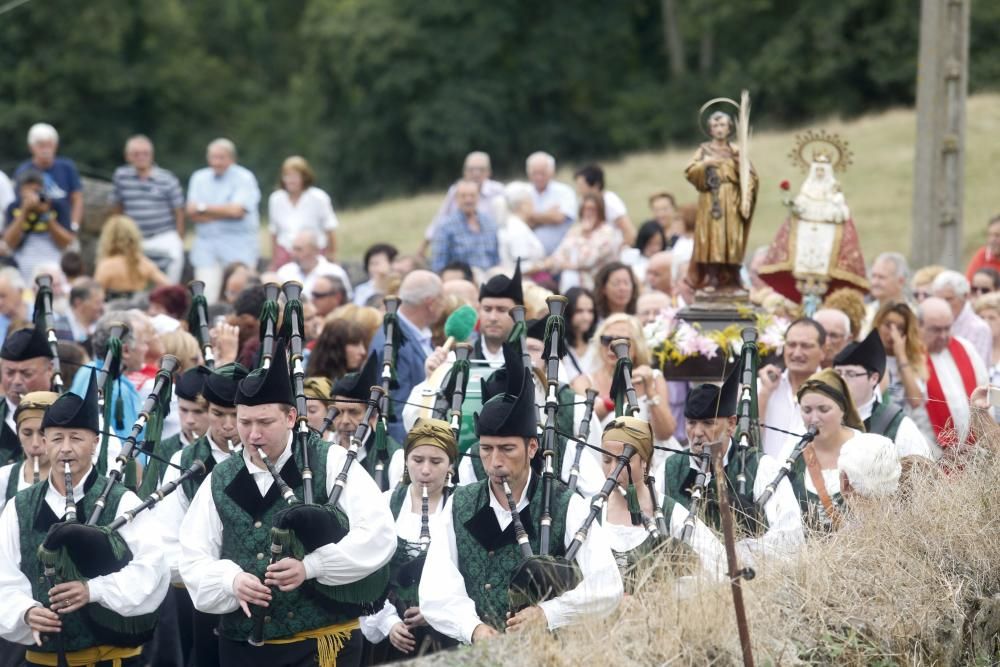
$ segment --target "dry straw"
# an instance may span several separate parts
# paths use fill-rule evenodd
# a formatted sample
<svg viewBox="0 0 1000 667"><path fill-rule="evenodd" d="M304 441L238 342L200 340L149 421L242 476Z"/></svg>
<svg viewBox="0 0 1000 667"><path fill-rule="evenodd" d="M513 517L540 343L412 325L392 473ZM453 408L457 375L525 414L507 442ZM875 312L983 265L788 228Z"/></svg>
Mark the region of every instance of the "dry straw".
<svg viewBox="0 0 1000 667"><path fill-rule="evenodd" d="M813 536L795 561L757 563L757 577L743 585L757 665L1000 665L1000 489L1000 433L980 438L979 449L962 454L959 463L911 468L900 495L890 503L852 508L845 527L833 537ZM742 664L729 586L703 584L679 596L675 579L658 575L609 618L586 621L552 635L543 632L509 637L428 658L426 665L550 665L576 667L595 665L733 665Z"/></svg>

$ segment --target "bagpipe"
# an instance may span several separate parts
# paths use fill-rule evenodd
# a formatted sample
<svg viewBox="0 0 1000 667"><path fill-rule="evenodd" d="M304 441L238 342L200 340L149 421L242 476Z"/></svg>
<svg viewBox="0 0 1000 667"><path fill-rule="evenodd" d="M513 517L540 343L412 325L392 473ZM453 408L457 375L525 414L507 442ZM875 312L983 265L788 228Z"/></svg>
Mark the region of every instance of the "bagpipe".
<svg viewBox="0 0 1000 667"><path fill-rule="evenodd" d="M739 453L739 469L736 476L737 490L740 495L747 494L745 473L747 453L751 450L756 450L760 442L758 415L757 377L759 361L759 352L757 344L757 330L753 327L746 327L741 331L742 343L739 366L741 389L738 403L736 439Z"/></svg>
<svg viewBox="0 0 1000 667"><path fill-rule="evenodd" d="M112 430L119 432L125 428L124 419L124 403L120 394L114 401L114 386L124 370L122 363L123 347L123 339L129 334L129 327L123 322L111 322L109 328L109 335L106 354L101 367L97 372L98 407L103 426L97 467L101 474L106 473L105 464L109 439ZM130 479L134 476L134 464L131 464L128 471Z"/></svg>
<svg viewBox="0 0 1000 667"><path fill-rule="evenodd" d="M44 330L46 334L46 339L52 355L52 366L51 391L61 394L64 390L64 381L62 376L58 345L58 341L55 330L55 320L53 312L53 293L52 289L53 281L51 275L43 274L36 277L37 290L33 316L34 325L37 329Z"/></svg>
<svg viewBox="0 0 1000 667"><path fill-rule="evenodd" d="M773 496L779 484L790 474L791 470L798 459L803 453L806 448L816 437L818 431L817 426L813 425L808 428L807 433L803 435L781 467L774 480L767 484L759 499L755 503L763 510L764 506Z"/></svg>
<svg viewBox="0 0 1000 667"><path fill-rule="evenodd" d="M580 471L580 465L581 457L590 433L591 422L594 412L595 401L599 393L596 389L588 388L585 394L585 410L577 431L573 463L571 467L568 485L571 492L575 492L577 487Z"/></svg>
<svg viewBox="0 0 1000 667"><path fill-rule="evenodd" d="M288 281L281 287L286 300L283 321L283 332L289 342L290 354L289 365L297 415L295 430L295 439L302 457L303 498L306 505L313 505L312 471L309 458L309 442L311 432L308 423L307 402L304 389L305 367L303 351L304 341L303 337L304 317L301 301L302 285L294 281ZM262 326L267 326L271 330L269 342L266 329L262 347L265 368L269 368L273 354L273 327L262 322ZM272 290L277 286L271 285Z"/></svg>
<svg viewBox="0 0 1000 667"><path fill-rule="evenodd" d="M120 571L132 560L133 554L119 531L134 520L138 514L155 506L187 480L205 474L206 469L203 461L197 460L177 478L155 490L146 500L104 526L95 525L107 500L107 493L102 493L102 501L87 524L78 523L71 463L64 461L65 519L51 526L37 553L42 574L50 588L60 583L93 579ZM94 602L80 610L86 617L86 623L97 636L125 631L135 636L137 642L143 642L150 638L157 618L156 612L123 620ZM62 632L55 635L58 666L68 665ZM106 482L105 492L113 486L113 481Z"/></svg>
<svg viewBox="0 0 1000 667"><path fill-rule="evenodd" d="M550 548L552 518L551 514L552 488L555 475L554 466L555 450L557 446L556 433L556 414L559 407L558 388L558 374L561 358L566 353L564 340L565 322L563 314L568 303L568 299L560 294L547 297L546 301L549 311L549 317L546 323L544 360L546 365L546 379L545 422L542 441L542 514L540 524L540 534L539 549L541 556L548 556ZM526 360L528 364L524 368L531 369L530 354Z"/></svg>
<svg viewBox="0 0 1000 667"><path fill-rule="evenodd" d="M389 295L382 300L386 311L383 320L383 330L386 338L383 345L382 366L380 385L382 390L378 403L378 420L375 431L374 454L376 460L374 468L374 480L381 491L387 491L389 486L387 466L389 462L388 445L388 421L395 418L390 398L390 390L398 386L396 378L396 355L402 342L402 332L399 326L397 313L401 301L397 295Z"/></svg>
<svg viewBox="0 0 1000 667"><path fill-rule="evenodd" d="M205 283L199 280L193 280L187 284L192 297L192 299L187 318L190 332L195 336L201 349L205 366L210 369L214 369L215 360L210 337L207 310L207 301L204 295Z"/></svg>

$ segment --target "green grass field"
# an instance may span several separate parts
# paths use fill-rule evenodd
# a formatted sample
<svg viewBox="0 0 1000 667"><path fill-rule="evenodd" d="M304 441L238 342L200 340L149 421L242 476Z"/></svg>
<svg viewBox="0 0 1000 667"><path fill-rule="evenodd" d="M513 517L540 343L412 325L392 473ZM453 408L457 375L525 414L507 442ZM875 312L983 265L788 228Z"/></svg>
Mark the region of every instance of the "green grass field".
<svg viewBox="0 0 1000 667"><path fill-rule="evenodd" d="M760 132L751 138L751 156L760 176L761 190L751 232L750 248L771 241L785 215L779 183L789 179L794 194L804 176L786 157L793 146L796 133L808 129L825 129L847 140L853 153L853 165L839 177L861 238L867 261L883 250L909 251L913 183L912 179L916 123L913 109L899 109L847 121L831 119L784 131ZM991 165L1000 163L1000 93L970 97L967 114L967 147L964 234L967 257L985 240L985 220L1000 210L1000 197L990 184ZM390 200L367 207L337 211L342 224L338 233L341 257L351 259L360 257L367 246L376 241L391 241L405 253L415 250L429 221L439 207L443 191ZM692 136L692 144L655 152L633 154L619 161L604 163L609 188L623 197L635 223L648 218L646 199L649 193L664 188L674 193L681 203L694 201L694 191L682 174L698 139ZM558 178L570 181L574 165L561 165Z"/></svg>

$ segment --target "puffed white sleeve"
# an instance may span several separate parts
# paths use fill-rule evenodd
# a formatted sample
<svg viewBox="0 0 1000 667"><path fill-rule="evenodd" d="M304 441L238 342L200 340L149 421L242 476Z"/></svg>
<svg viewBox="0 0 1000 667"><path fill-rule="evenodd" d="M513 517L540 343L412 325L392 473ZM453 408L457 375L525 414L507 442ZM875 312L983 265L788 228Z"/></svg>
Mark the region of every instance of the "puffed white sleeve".
<svg viewBox="0 0 1000 667"><path fill-rule="evenodd" d="M153 613L165 598L169 584L169 570L164 557L161 536L162 530L155 516L149 511L138 513L134 520L121 528L119 532L132 553L132 558L126 566L117 572L91 579L88 583L91 602L97 603L126 617ZM140 504L141 500L133 492L126 492L119 502L117 512L119 516Z"/></svg>
<svg viewBox="0 0 1000 667"><path fill-rule="evenodd" d="M467 595L464 579L458 568L458 553L453 525L452 502L449 498L440 521L431 523L431 539L418 591L420 610L426 621L436 630L463 643L470 644L476 627L483 622L477 614L474 601Z"/></svg>
<svg viewBox="0 0 1000 667"><path fill-rule="evenodd" d="M741 555L753 561L754 556L787 557L794 555L805 541L805 537L800 508L787 475L778 485L773 495L763 507L769 528L761 537L742 539L738 544ZM776 459L768 455L762 455L759 462L753 490L753 497L755 501L759 499L767 486L774 480L781 470L781 466Z"/></svg>
<svg viewBox="0 0 1000 667"><path fill-rule="evenodd" d="M595 521L591 526L589 534L574 558L582 574L581 584L560 596L538 604L545 614L549 629L553 630L576 621L585 616L603 616L613 612L623 596L623 581L602 526ZM577 530L584 522L589 512L588 502L578 495L572 495L567 511L564 545L568 548Z"/></svg>
<svg viewBox="0 0 1000 667"><path fill-rule="evenodd" d="M303 562L307 578L316 580L320 584L332 586L348 584L362 579L389 562L394 553L396 545L396 532L392 514L379 489L366 471L355 463L350 468L347 481L340 496L339 505L348 516L350 527L346 536L337 543L325 544L305 556ZM338 473L342 470L346 455L346 449L330 446L327 452L327 493L331 493Z"/></svg>
<svg viewBox="0 0 1000 667"><path fill-rule="evenodd" d="M379 611L375 614L368 616L361 617L359 620L362 633L369 642L376 644L387 638L393 626L402 622L394 606L387 600Z"/></svg>
<svg viewBox="0 0 1000 667"><path fill-rule="evenodd" d="M20 569L21 560L19 523L15 503L11 502L4 509L0 517L0 594L4 602L0 607L0 636L8 641L23 644L33 644L32 631L24 620L24 615L30 607L41 605L33 598L30 582Z"/></svg>
<svg viewBox="0 0 1000 667"><path fill-rule="evenodd" d="M162 540L165 560L170 570L171 583L183 583L179 571L180 549L180 528L190 503L183 486L178 486L175 490L160 502L152 511L163 529ZM180 470L171 466L165 472L163 479L164 484L175 481L180 475ZM181 451L177 451L170 459L171 464L180 465Z"/></svg>
<svg viewBox="0 0 1000 667"><path fill-rule="evenodd" d="M201 612L215 614L226 614L239 608L239 602L234 592L233 581L244 570L232 560L221 559L223 526L211 492L212 474L210 473L199 488L181 524L180 531L180 543L179 572L195 607Z"/></svg>

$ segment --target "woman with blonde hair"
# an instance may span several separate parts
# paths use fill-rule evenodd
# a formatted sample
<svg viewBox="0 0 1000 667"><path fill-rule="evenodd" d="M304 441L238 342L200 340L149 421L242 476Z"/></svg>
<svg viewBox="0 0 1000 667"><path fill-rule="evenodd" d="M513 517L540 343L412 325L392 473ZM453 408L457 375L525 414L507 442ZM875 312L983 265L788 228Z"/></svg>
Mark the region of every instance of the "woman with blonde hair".
<svg viewBox="0 0 1000 667"><path fill-rule="evenodd" d="M377 309L367 306L359 306L355 304L346 304L337 308L326 317L326 325L337 319L344 319L358 324L365 333L364 344L368 346L383 322L383 313Z"/></svg>
<svg viewBox="0 0 1000 667"><path fill-rule="evenodd" d="M142 254L142 236L135 222L129 217L122 215L113 215L105 222L98 241L97 264L95 269L94 278L105 290L107 300L117 297L128 297L137 292L145 291L151 282L157 287L171 284L169 279L149 258Z"/></svg>
<svg viewBox="0 0 1000 667"><path fill-rule="evenodd" d="M201 365L203 360L200 347L193 335L181 329L176 329L158 336L161 340L164 353L175 356L180 363L179 374L190 369Z"/></svg>
<svg viewBox="0 0 1000 667"><path fill-rule="evenodd" d="M290 156L283 162L278 187L270 196L268 201L269 227L272 243L272 255L271 270L276 270L292 260L291 250L294 239L299 232L309 230L314 231L320 248L328 260L334 261L336 249L335 231L339 223L333 209L330 196L324 191L314 186L315 175L309 163L302 156Z"/></svg>

